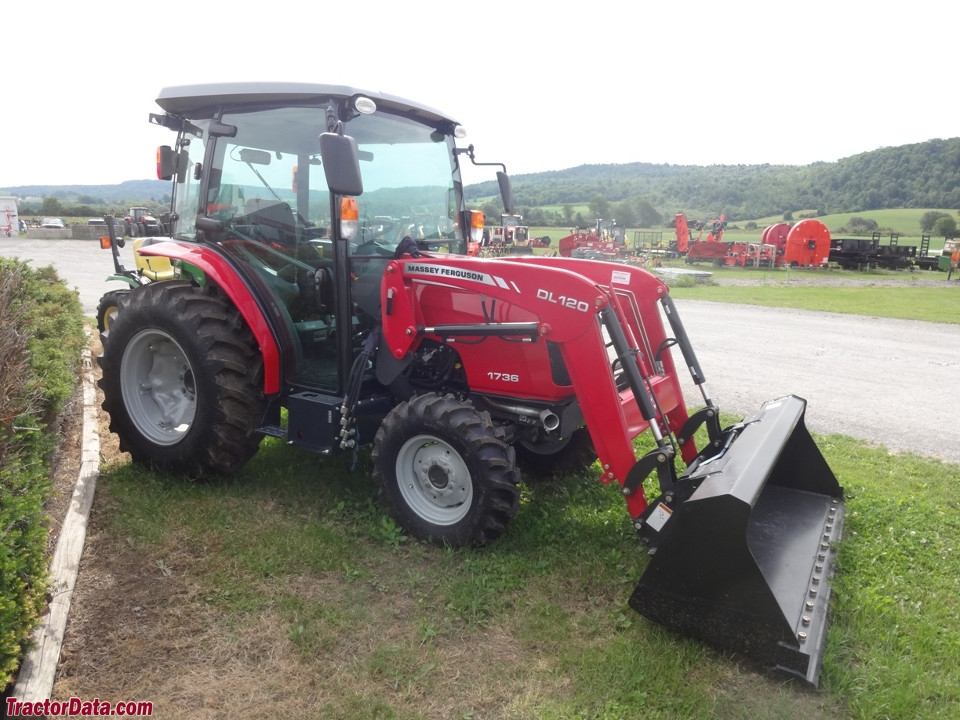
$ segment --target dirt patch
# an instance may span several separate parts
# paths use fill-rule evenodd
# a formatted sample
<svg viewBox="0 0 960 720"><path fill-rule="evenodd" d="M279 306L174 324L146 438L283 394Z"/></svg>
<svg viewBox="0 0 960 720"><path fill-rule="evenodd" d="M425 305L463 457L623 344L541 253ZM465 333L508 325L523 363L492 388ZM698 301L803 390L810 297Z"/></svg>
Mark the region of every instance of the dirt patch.
<svg viewBox="0 0 960 720"><path fill-rule="evenodd" d="M61 441L51 460L51 493L45 506L45 511L49 520L50 528L46 544L47 556L53 556L78 477L81 463L83 420L83 398L82 387L79 387L65 407L61 419L60 433Z"/></svg>
<svg viewBox="0 0 960 720"><path fill-rule="evenodd" d="M201 601L197 590L185 580L189 573L165 573L142 554L98 530L95 522L84 553L81 580L78 584L52 699L63 701L71 697L152 702L157 715L166 718L205 718L239 717L266 703L278 705L295 697L299 704L307 703L315 677L300 660L290 642L283 642L287 632L280 618L268 611L237 633L225 630L215 612Z"/></svg>

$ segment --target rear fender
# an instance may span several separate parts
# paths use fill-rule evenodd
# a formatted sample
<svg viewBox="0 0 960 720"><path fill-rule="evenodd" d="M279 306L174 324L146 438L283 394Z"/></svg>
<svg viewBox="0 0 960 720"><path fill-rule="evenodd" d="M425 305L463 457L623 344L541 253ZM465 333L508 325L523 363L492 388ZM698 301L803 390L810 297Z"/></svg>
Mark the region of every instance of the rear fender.
<svg viewBox="0 0 960 720"><path fill-rule="evenodd" d="M139 252L145 255L160 256L190 264L202 270L207 277L224 291L239 311L254 335L262 354L264 363L264 392L268 395L280 392L280 355L276 340L256 300L247 286L223 257L208 248L171 241L165 241L140 248Z"/></svg>

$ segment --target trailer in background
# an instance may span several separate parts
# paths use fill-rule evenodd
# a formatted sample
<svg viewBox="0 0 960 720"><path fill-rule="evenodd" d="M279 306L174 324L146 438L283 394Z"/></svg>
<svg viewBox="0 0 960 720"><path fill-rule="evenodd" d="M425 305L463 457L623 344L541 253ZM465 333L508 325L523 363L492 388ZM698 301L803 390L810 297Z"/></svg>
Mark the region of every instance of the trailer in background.
<svg viewBox="0 0 960 720"><path fill-rule="evenodd" d="M891 233L888 244L880 244L881 232L874 232L871 238L832 238L830 246L830 261L845 269L867 269L878 268L899 270L904 269L912 270L916 267L923 269L935 269L935 266L926 259L929 252L929 236L924 236L919 251L916 245L899 245L899 234Z"/></svg>

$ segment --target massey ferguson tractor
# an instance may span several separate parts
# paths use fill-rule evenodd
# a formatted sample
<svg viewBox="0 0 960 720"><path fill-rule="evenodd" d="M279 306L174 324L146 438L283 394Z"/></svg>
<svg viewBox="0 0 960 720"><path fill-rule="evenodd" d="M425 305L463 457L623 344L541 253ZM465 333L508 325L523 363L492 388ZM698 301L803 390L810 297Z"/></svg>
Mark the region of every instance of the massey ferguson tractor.
<svg viewBox="0 0 960 720"><path fill-rule="evenodd" d="M464 128L437 110L387 95L316 84L235 83L162 89L150 121L174 132L175 142L157 149L158 175L172 182L172 207L161 219L164 235L143 240L138 256L173 269L150 277L124 269L112 226L110 246L117 273L130 287L113 296L102 338L102 386L111 429L135 462L199 476L233 473L253 456L265 434L322 454L352 452L366 443L386 507L409 534L446 546L483 545L504 534L518 506L520 473L599 470L603 483L616 483L650 560L628 603L647 618L817 684L825 645L832 568L844 518L841 487L804 425L805 400L793 395L773 399L739 422L724 426L667 286L640 268L594 260L527 255L489 259L466 256L467 241L478 242L484 218L464 204L460 167L475 149L456 145ZM673 353L677 351L703 401L688 411ZM513 212L512 189L505 168L497 174L507 214ZM649 438L643 452L633 441L642 433Z"/></svg>

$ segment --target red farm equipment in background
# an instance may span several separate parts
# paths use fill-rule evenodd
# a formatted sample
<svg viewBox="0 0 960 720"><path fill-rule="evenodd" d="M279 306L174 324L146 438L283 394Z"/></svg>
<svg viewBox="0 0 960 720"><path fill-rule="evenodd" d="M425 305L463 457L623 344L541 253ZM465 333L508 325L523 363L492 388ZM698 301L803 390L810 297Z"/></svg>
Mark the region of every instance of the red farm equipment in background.
<svg viewBox="0 0 960 720"><path fill-rule="evenodd" d="M708 222L700 221L693 225L699 232L697 239L692 240L686 217L681 213L676 216L676 251L685 256L687 264L705 261L721 266L754 267L779 267L784 264L794 267L820 267L829 264L831 241L829 230L823 223L814 219L803 220L795 225L784 222L768 226L764 231L759 242L723 242L722 237L727 224L722 214L719 219ZM708 227L710 231L705 240L701 238Z"/></svg>
<svg viewBox="0 0 960 720"><path fill-rule="evenodd" d="M830 253L831 241L829 229L820 221L815 219L807 219L799 222L790 229L785 239L783 251L783 263L792 267L823 267L828 265ZM777 230L778 235L783 230Z"/></svg>
<svg viewBox="0 0 960 720"><path fill-rule="evenodd" d="M770 244L746 242L725 243L728 249L727 254L723 259L724 266L747 267L764 267L771 268L780 267L782 259L775 246Z"/></svg>
<svg viewBox="0 0 960 720"><path fill-rule="evenodd" d="M777 253L782 256L785 248L787 238L793 226L790 222L782 222L768 226L763 232L761 236L761 243L772 245L776 248Z"/></svg>
<svg viewBox="0 0 960 720"><path fill-rule="evenodd" d="M678 213L675 219L676 234L677 238L676 249L679 254L685 256L687 264L704 261L723 264L728 252L728 246L722 242L723 233L726 226L725 216L721 214L720 218L709 221L695 221L694 226L699 232L696 240L692 240L687 221L683 213ZM710 230L706 239L702 239L704 232L709 226Z"/></svg>
<svg viewBox="0 0 960 720"><path fill-rule="evenodd" d="M616 260L621 257L621 250L626 249L625 228L616 225L616 220L597 219L595 227L586 232L582 232L578 229L569 235L560 239L558 243L559 256L570 257L588 259Z"/></svg>

